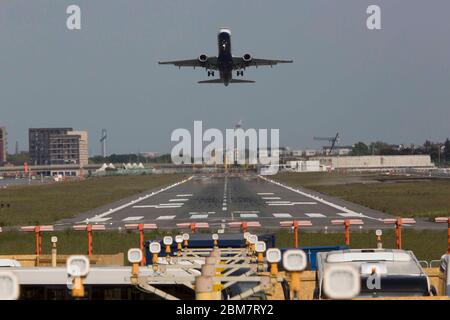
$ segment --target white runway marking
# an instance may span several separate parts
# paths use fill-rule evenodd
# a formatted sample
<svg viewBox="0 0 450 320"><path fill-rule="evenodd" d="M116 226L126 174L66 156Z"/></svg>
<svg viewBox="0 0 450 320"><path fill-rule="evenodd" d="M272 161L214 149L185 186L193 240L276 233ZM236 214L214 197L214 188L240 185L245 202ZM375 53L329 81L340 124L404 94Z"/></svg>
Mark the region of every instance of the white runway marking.
<svg viewBox="0 0 450 320"><path fill-rule="evenodd" d="M222 210L225 211L227 210L227 207L222 207Z"/></svg>
<svg viewBox="0 0 450 320"><path fill-rule="evenodd" d="M152 205L148 205L134 206L131 208L138 208L136 209L145 208L154 208L158 209L175 208L181 208L182 205L176 203L172 203L172 204Z"/></svg>
<svg viewBox="0 0 450 320"><path fill-rule="evenodd" d="M171 220L175 218L175 215L170 215L172 216L160 216L155 220Z"/></svg>
<svg viewBox="0 0 450 320"><path fill-rule="evenodd" d="M297 205L313 205L318 203L316 202L292 202L292 204Z"/></svg>
<svg viewBox="0 0 450 320"><path fill-rule="evenodd" d="M188 178L172 184L159 190L155 192L153 192L144 196L141 196L129 202L114 208L111 208L107 211L97 216L98 218L102 218L124 209L131 206L136 203L143 201L156 195L178 186L187 182L193 179L193 175Z"/></svg>
<svg viewBox="0 0 450 320"><path fill-rule="evenodd" d="M208 218L208 214L199 214L195 215L191 215L190 219L206 219Z"/></svg>
<svg viewBox="0 0 450 320"><path fill-rule="evenodd" d="M295 204L291 203L268 203L269 206L292 206Z"/></svg>
<svg viewBox="0 0 450 320"><path fill-rule="evenodd" d="M273 213L273 216L276 218L291 218L292 216L291 214L287 213Z"/></svg>
<svg viewBox="0 0 450 320"><path fill-rule="evenodd" d="M272 195L275 193L271 193L265 192L267 193L256 193L259 195Z"/></svg>
<svg viewBox="0 0 450 320"><path fill-rule="evenodd" d="M138 205L136 206L131 207L133 208L155 208L158 206L156 205Z"/></svg>
<svg viewBox="0 0 450 320"><path fill-rule="evenodd" d="M293 202L289 201L285 201L281 200L279 201L266 201L266 204L290 204Z"/></svg>
<svg viewBox="0 0 450 320"><path fill-rule="evenodd" d="M242 214L249 213L258 213L261 211L234 211L234 213L240 214L244 213Z"/></svg>
<svg viewBox="0 0 450 320"><path fill-rule="evenodd" d="M355 213L355 212L347 208L333 203L329 201L327 201L322 198L299 190L289 186L270 179L265 177L261 175L257 176L266 181L284 188L312 199L334 208L340 211L348 213ZM379 221L382 219L372 217L362 214L358 217Z"/></svg>
<svg viewBox="0 0 450 320"><path fill-rule="evenodd" d="M240 214L240 217L243 218L257 218L258 216L259 215L255 214L249 213L251 214Z"/></svg>
<svg viewBox="0 0 450 320"><path fill-rule="evenodd" d="M325 218L326 216L322 214L318 213L305 213L305 215L311 218Z"/></svg>
<svg viewBox="0 0 450 320"><path fill-rule="evenodd" d="M103 222L107 221L111 219L110 217L106 218L99 217L95 217L87 220L90 222Z"/></svg>
<svg viewBox="0 0 450 320"><path fill-rule="evenodd" d="M179 194L175 196L179 197L190 197L194 195L192 194Z"/></svg>
<svg viewBox="0 0 450 320"><path fill-rule="evenodd" d="M170 199L169 202L182 202L187 201L190 199L184 198L178 198L176 199Z"/></svg>
<svg viewBox="0 0 450 320"><path fill-rule="evenodd" d="M122 220L123 221L135 221L140 220L144 218L143 216L130 216L132 217L128 217Z"/></svg>
<svg viewBox="0 0 450 320"><path fill-rule="evenodd" d="M180 207L184 204L182 203L163 203L159 204L160 207L169 206L178 206Z"/></svg>
<svg viewBox="0 0 450 320"><path fill-rule="evenodd" d="M280 197L262 197L263 200L279 200L282 198Z"/></svg>
<svg viewBox="0 0 450 320"><path fill-rule="evenodd" d="M361 217L361 215L357 213L353 212L348 212L350 213L337 213L337 215L339 215L343 217Z"/></svg>

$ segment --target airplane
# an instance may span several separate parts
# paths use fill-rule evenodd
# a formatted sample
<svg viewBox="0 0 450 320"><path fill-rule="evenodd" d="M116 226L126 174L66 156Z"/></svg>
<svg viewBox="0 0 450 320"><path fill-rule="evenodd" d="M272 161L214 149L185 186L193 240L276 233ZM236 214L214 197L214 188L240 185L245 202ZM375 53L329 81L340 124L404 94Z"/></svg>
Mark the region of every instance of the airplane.
<svg viewBox="0 0 450 320"><path fill-rule="evenodd" d="M170 64L180 67L201 67L207 69L207 73L208 77L215 75L215 70L219 71L220 79L199 81L198 83L203 84L219 83L227 86L231 83L253 83L256 81L232 78L233 71L236 70L236 76L243 76L245 68L253 66L272 66L281 63L292 63L294 60L282 60L256 59L249 53L245 53L240 57L232 56L231 49L231 33L229 28L220 28L218 35L218 56L209 57L205 54L200 54L197 59L157 62L160 64Z"/></svg>

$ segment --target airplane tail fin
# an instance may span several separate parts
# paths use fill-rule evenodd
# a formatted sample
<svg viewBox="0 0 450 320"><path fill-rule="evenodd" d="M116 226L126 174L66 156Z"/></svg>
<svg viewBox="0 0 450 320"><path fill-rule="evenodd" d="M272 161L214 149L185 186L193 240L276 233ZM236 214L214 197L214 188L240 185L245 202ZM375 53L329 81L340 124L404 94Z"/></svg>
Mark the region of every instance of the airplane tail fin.
<svg viewBox="0 0 450 320"><path fill-rule="evenodd" d="M223 80L219 79L213 79L215 80L210 80L198 81L199 84L222 84L224 83ZM232 79L231 79L230 83L253 83L256 81L250 80Z"/></svg>

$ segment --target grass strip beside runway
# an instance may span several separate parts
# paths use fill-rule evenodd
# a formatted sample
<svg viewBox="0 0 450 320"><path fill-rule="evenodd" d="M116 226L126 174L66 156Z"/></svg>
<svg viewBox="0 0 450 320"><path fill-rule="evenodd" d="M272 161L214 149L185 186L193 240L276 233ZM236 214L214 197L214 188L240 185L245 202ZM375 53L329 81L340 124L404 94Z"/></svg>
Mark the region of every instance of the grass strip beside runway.
<svg viewBox="0 0 450 320"><path fill-rule="evenodd" d="M443 180L412 177L384 176L378 174L338 173L283 173L275 176L275 180L296 187L303 187L336 197L396 216L411 217L433 217L450 215L450 180Z"/></svg>
<svg viewBox="0 0 450 320"><path fill-rule="evenodd" d="M155 175L124 176L92 177L80 182L65 182L40 185L12 186L0 190L0 203L9 204L9 207L0 208L0 226L7 226L34 225L51 223L61 219L72 217L87 211L130 196L144 192L151 189L169 185L183 179L182 175L171 174Z"/></svg>
<svg viewBox="0 0 450 320"><path fill-rule="evenodd" d="M431 231L403 230L403 243L405 249L413 250L419 260L431 260L440 259L441 255L445 253L447 248L447 231ZM137 247L139 237L137 232L123 231L108 231L104 232L94 232L94 254L113 254L121 252L126 254L129 248ZM54 235L58 236L58 254L86 254L87 248L87 236L85 232L65 231L63 232L49 232L43 234L43 254L50 254L51 250L50 237ZM34 233L6 232L0 234L0 254L34 254ZM325 233L301 232L299 238L300 246L344 245L344 233ZM376 237L373 231L369 232L351 232L351 248L376 248ZM293 236L291 232L279 230L276 234L276 246L281 247L293 247ZM395 248L395 236L393 230L387 230L382 237L384 248ZM161 239L164 235L176 235L176 233L164 232L145 232L145 240Z"/></svg>

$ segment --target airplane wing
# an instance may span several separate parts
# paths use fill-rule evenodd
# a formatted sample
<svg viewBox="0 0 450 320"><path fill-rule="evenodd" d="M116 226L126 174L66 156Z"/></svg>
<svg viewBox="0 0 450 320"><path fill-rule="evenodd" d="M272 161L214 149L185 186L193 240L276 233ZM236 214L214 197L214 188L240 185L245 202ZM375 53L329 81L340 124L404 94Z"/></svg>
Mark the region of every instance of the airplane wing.
<svg viewBox="0 0 450 320"><path fill-rule="evenodd" d="M275 60L269 59L256 59L254 58L249 61L245 61L240 57L233 57L233 68L236 69L242 69L247 67L256 66L254 67L263 66L271 66L283 63L293 63L293 60L279 60L273 59Z"/></svg>
<svg viewBox="0 0 450 320"><path fill-rule="evenodd" d="M192 68L198 67L202 67L210 69L217 69L217 57L208 57L206 61L204 62L199 61L199 59L180 60L172 61L159 61L158 64L165 64L174 65L180 68L183 67L194 67Z"/></svg>

